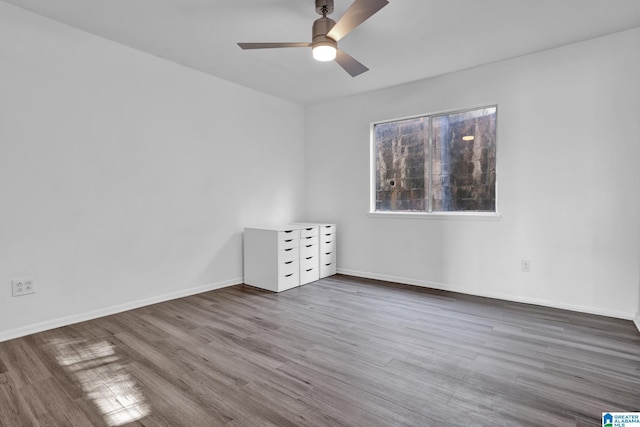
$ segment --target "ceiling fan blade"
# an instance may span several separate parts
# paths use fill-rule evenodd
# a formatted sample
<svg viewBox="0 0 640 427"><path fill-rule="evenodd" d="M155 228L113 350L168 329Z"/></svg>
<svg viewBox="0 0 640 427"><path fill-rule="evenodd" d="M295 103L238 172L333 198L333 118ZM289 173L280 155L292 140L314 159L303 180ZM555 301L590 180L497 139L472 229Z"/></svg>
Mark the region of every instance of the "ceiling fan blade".
<svg viewBox="0 0 640 427"><path fill-rule="evenodd" d="M237 43L243 49L260 49L277 48L300 47L310 47L311 43L300 42L286 43L281 43L275 42L277 43Z"/></svg>
<svg viewBox="0 0 640 427"><path fill-rule="evenodd" d="M369 70L368 68L340 49L338 49L335 60L339 65L353 77L355 77Z"/></svg>
<svg viewBox="0 0 640 427"><path fill-rule="evenodd" d="M327 36L337 41L338 41L385 6L390 2L387 0L355 0L349 8L327 34Z"/></svg>

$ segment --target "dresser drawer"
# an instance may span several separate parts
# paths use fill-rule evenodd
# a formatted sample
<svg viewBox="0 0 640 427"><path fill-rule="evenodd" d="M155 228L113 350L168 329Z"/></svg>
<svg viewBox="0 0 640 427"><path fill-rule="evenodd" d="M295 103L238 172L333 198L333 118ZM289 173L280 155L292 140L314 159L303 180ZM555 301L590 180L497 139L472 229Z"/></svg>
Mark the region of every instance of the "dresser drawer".
<svg viewBox="0 0 640 427"><path fill-rule="evenodd" d="M324 262L320 264L320 278L326 277L329 276L336 274L336 263L334 262L330 262L324 263Z"/></svg>
<svg viewBox="0 0 640 427"><path fill-rule="evenodd" d="M278 251L278 263L280 264L284 262L291 261L297 261L300 256L300 248L296 246L290 248L282 249Z"/></svg>
<svg viewBox="0 0 640 427"><path fill-rule="evenodd" d="M321 252L320 255L320 262L322 263L326 263L335 262L336 260L336 254L335 250L333 251L329 251Z"/></svg>
<svg viewBox="0 0 640 427"><path fill-rule="evenodd" d="M335 251L336 247L335 238L334 240L332 236L328 238L322 238L320 244L320 253L333 252Z"/></svg>
<svg viewBox="0 0 640 427"><path fill-rule="evenodd" d="M330 232L326 231L328 232L323 232L319 234L320 239L330 239L335 238L336 233L334 232Z"/></svg>
<svg viewBox="0 0 640 427"><path fill-rule="evenodd" d="M300 238L300 231L301 230L292 228L292 229L283 230L278 232L278 240L280 241L294 239L294 240Z"/></svg>
<svg viewBox="0 0 640 427"><path fill-rule="evenodd" d="M293 288L299 285L299 279L300 277L298 271L293 273L289 273L282 275L278 277L278 292Z"/></svg>
<svg viewBox="0 0 640 427"><path fill-rule="evenodd" d="M279 264L278 270L278 274L281 276L287 275L291 273L295 273L299 271L299 263L297 259L295 260L285 261Z"/></svg>
<svg viewBox="0 0 640 427"><path fill-rule="evenodd" d="M314 226L312 227L307 227L300 229L300 238L303 239L309 237L318 236L318 227Z"/></svg>
<svg viewBox="0 0 640 427"><path fill-rule="evenodd" d="M318 255L316 254L311 256L305 257L301 257L299 263L300 267L300 271L302 271L313 267L317 268L319 265Z"/></svg>
<svg viewBox="0 0 640 427"><path fill-rule="evenodd" d="M300 245L301 246L305 246L311 244L317 244L319 241L319 239L317 235L315 236L310 236L302 238L299 239Z"/></svg>
<svg viewBox="0 0 640 427"><path fill-rule="evenodd" d="M323 225L319 226L319 233L322 235L328 233L335 234L336 230L336 225Z"/></svg>
<svg viewBox="0 0 640 427"><path fill-rule="evenodd" d="M305 258L309 256L317 256L319 252L319 247L317 243L315 244L302 244L299 250L299 257L301 258Z"/></svg>
<svg viewBox="0 0 640 427"><path fill-rule="evenodd" d="M313 254L315 255L310 255L306 257L301 257L299 261L300 269L305 269L311 267L309 266L314 266L318 267L319 265L319 258L317 254Z"/></svg>
<svg viewBox="0 0 640 427"><path fill-rule="evenodd" d="M316 263L316 265L300 271L300 285L310 283L314 281L316 281L320 278L318 265Z"/></svg>
<svg viewBox="0 0 640 427"><path fill-rule="evenodd" d="M278 240L278 249L281 250L299 246L299 239L291 237L292 236L287 236L283 238Z"/></svg>

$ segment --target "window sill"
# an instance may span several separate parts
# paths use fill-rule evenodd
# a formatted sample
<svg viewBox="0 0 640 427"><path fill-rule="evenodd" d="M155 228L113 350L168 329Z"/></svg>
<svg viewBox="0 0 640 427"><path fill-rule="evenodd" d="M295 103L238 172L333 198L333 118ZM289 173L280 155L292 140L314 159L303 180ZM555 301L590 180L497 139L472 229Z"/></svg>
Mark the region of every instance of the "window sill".
<svg viewBox="0 0 640 427"><path fill-rule="evenodd" d="M370 212L366 215L371 218L404 219L433 220L451 220L474 221L499 221L502 219L502 215L498 213L488 212L439 212L435 213L415 212Z"/></svg>

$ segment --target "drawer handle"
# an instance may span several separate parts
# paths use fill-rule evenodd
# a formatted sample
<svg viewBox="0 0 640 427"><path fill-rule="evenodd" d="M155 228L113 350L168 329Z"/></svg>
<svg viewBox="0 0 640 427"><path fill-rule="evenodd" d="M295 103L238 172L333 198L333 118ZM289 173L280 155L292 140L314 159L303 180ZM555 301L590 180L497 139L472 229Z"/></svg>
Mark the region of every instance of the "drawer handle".
<svg viewBox="0 0 640 427"><path fill-rule="evenodd" d="M323 227L327 228L331 228L333 226L328 225Z"/></svg>
<svg viewBox="0 0 640 427"><path fill-rule="evenodd" d="M305 245L307 246L304 246L308 248L314 246L312 245Z"/></svg>
<svg viewBox="0 0 640 427"><path fill-rule="evenodd" d="M328 244L333 242L332 241L327 241L324 243Z"/></svg>
<svg viewBox="0 0 640 427"><path fill-rule="evenodd" d="M289 249L285 249L285 251L290 251L294 248L287 248Z"/></svg>
<svg viewBox="0 0 640 427"><path fill-rule="evenodd" d="M289 274L284 276L285 277L289 277L293 275L293 273Z"/></svg>
<svg viewBox="0 0 640 427"><path fill-rule="evenodd" d="M309 268L311 269L308 269L305 271L309 272L313 270L313 268Z"/></svg>
<svg viewBox="0 0 640 427"><path fill-rule="evenodd" d="M326 252L325 255L329 255L333 252Z"/></svg>
<svg viewBox="0 0 640 427"><path fill-rule="evenodd" d="M289 239L284 241L288 243L293 241L293 239Z"/></svg>
<svg viewBox="0 0 640 427"><path fill-rule="evenodd" d="M331 263L326 264L324 265L327 266L327 267L333 264Z"/></svg>
<svg viewBox="0 0 640 427"><path fill-rule="evenodd" d="M315 236L308 236L310 237L306 237L306 239L311 239Z"/></svg>
<svg viewBox="0 0 640 427"><path fill-rule="evenodd" d="M311 259L314 257L312 256L305 258L307 260Z"/></svg>
<svg viewBox="0 0 640 427"><path fill-rule="evenodd" d="M292 230L285 230L284 233L291 233L294 231Z"/></svg>
<svg viewBox="0 0 640 427"><path fill-rule="evenodd" d="M285 264L290 264L294 262L292 261L287 261L289 262L285 262Z"/></svg>
<svg viewBox="0 0 640 427"><path fill-rule="evenodd" d="M307 228L304 230L311 231L314 229L312 228Z"/></svg>
<svg viewBox="0 0 640 427"><path fill-rule="evenodd" d="M333 234L331 233L326 233L325 236L330 236Z"/></svg>

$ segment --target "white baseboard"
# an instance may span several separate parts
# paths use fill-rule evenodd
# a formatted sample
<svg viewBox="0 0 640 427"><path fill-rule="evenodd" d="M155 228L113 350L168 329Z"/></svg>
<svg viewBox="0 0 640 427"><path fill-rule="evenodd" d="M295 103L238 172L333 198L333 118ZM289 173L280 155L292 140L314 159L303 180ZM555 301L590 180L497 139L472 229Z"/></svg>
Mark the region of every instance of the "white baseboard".
<svg viewBox="0 0 640 427"><path fill-rule="evenodd" d="M593 307L584 306L561 303L555 301L543 300L496 292L478 292L477 290L441 283L408 278L359 271L344 269L338 269L337 273L359 277L379 280L449 291L471 295L515 302L537 305L579 312L604 316L629 320L633 320L635 316L634 313L623 312L610 310L605 310ZM640 331L640 318L636 317L634 322Z"/></svg>
<svg viewBox="0 0 640 427"><path fill-rule="evenodd" d="M634 323L639 333L640 331L640 311L639 311L636 316L634 320ZM640 307L639 308L640 310Z"/></svg>
<svg viewBox="0 0 640 427"><path fill-rule="evenodd" d="M122 304L103 308L83 313L66 316L27 326L6 331L0 331L0 342L56 328L90 320L146 306L171 300L185 297L230 286L243 283L243 278L238 278L225 281L168 293Z"/></svg>

